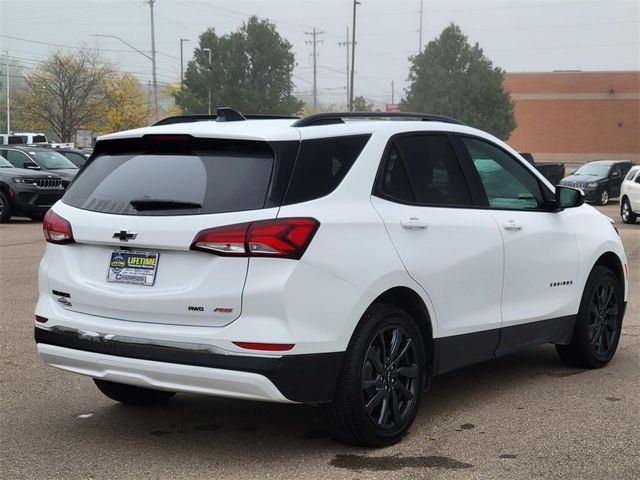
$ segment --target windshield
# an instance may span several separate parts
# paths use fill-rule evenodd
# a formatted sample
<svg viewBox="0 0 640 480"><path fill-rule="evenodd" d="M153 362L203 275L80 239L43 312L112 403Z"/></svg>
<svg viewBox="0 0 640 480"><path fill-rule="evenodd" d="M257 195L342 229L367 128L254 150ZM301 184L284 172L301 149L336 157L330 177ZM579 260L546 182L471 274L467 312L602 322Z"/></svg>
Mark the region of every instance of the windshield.
<svg viewBox="0 0 640 480"><path fill-rule="evenodd" d="M75 165L65 157L59 153L51 151L52 152L30 152L36 159L39 164L45 168L50 170L61 169L78 169Z"/></svg>
<svg viewBox="0 0 640 480"><path fill-rule="evenodd" d="M5 159L1 157L0 158L0 168L13 168L13 166L10 162Z"/></svg>
<svg viewBox="0 0 640 480"><path fill-rule="evenodd" d="M588 175L593 176L604 177L608 176L609 168L610 170L610 165L598 164L586 164L579 168L573 175L586 176Z"/></svg>

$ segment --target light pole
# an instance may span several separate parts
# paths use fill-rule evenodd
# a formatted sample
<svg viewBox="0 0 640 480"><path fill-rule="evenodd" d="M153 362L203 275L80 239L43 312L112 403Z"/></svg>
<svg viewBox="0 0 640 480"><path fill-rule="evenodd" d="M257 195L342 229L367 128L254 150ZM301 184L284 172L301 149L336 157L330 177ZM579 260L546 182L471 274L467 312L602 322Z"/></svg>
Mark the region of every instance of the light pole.
<svg viewBox="0 0 640 480"><path fill-rule="evenodd" d="M353 111L354 91L354 79L355 57L355 51L356 21L356 9L357 5L361 4L359 1L355 0L353 2L353 14L352 37L352 41L351 46L352 50L351 61L350 86L349 111Z"/></svg>
<svg viewBox="0 0 640 480"><path fill-rule="evenodd" d="M152 61L153 83L154 97L155 117L158 121L158 113L159 109L158 104L158 95L156 75L156 65L155 56L152 56L137 48L131 44L120 37L112 35L92 34L91 36L117 39L138 53L139 53L148 59Z"/></svg>
<svg viewBox="0 0 640 480"><path fill-rule="evenodd" d="M181 38L180 39L180 59L181 79L181 89L184 78L183 65L183 43L186 42L190 41L189 39Z"/></svg>
<svg viewBox="0 0 640 480"><path fill-rule="evenodd" d="M208 56L209 72L207 86L208 84L208 114L211 115L211 66L212 52L210 48L203 48L202 50L206 52L208 52Z"/></svg>
<svg viewBox="0 0 640 480"><path fill-rule="evenodd" d="M9 54L8 50L3 50L6 55L6 110L7 120L6 118L7 126L7 135L10 135L10 85L9 58Z"/></svg>

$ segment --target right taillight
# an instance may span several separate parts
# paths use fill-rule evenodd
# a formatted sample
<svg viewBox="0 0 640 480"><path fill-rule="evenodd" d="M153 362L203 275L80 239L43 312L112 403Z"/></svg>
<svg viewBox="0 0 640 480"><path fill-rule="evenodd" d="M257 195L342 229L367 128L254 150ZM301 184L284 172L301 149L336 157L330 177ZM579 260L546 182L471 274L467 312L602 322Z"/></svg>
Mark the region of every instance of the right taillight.
<svg viewBox="0 0 640 480"><path fill-rule="evenodd" d="M66 244L74 242L73 235L70 223L66 220L53 212L52 210L48 210L43 221L43 232L47 242L57 244Z"/></svg>
<svg viewBox="0 0 640 480"><path fill-rule="evenodd" d="M301 258L312 239L320 224L314 218L285 218L281 219L266 220L220 227L204 230L198 233L192 244L191 249L228 256L274 257L296 259Z"/></svg>

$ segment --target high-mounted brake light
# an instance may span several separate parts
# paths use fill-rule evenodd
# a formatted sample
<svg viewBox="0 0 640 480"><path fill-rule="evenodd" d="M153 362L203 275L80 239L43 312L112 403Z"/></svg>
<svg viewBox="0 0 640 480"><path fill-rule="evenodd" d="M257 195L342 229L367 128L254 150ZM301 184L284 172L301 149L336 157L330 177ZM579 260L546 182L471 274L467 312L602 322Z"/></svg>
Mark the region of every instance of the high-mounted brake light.
<svg viewBox="0 0 640 480"><path fill-rule="evenodd" d="M228 256L275 257L295 259L300 259L311 241L320 224L314 218L285 218L281 219L266 220L220 227L204 230L198 233L192 244L191 249Z"/></svg>
<svg viewBox="0 0 640 480"><path fill-rule="evenodd" d="M148 134L143 136L143 139L147 140L156 141L176 142L187 141L194 139L191 135L177 134Z"/></svg>
<svg viewBox="0 0 640 480"><path fill-rule="evenodd" d="M47 242L57 244L66 244L74 242L72 230L70 223L66 220L56 214L52 210L48 210L43 221L43 230L44 236Z"/></svg>

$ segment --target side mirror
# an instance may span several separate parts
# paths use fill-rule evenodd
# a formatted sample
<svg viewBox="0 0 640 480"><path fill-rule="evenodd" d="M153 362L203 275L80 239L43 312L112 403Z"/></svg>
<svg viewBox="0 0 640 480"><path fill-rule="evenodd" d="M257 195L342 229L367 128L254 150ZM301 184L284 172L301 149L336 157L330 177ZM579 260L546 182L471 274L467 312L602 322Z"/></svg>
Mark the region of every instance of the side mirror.
<svg viewBox="0 0 640 480"><path fill-rule="evenodd" d="M40 170L40 167L36 164L33 162L24 162L23 164L23 168L33 170Z"/></svg>
<svg viewBox="0 0 640 480"><path fill-rule="evenodd" d="M556 186L555 192L556 204L559 209L578 207L584 204L585 199L585 195L581 190L570 187L562 186Z"/></svg>
<svg viewBox="0 0 640 480"><path fill-rule="evenodd" d="M613 171L611 175L613 179L614 178L620 176L620 173L617 171Z"/></svg>

